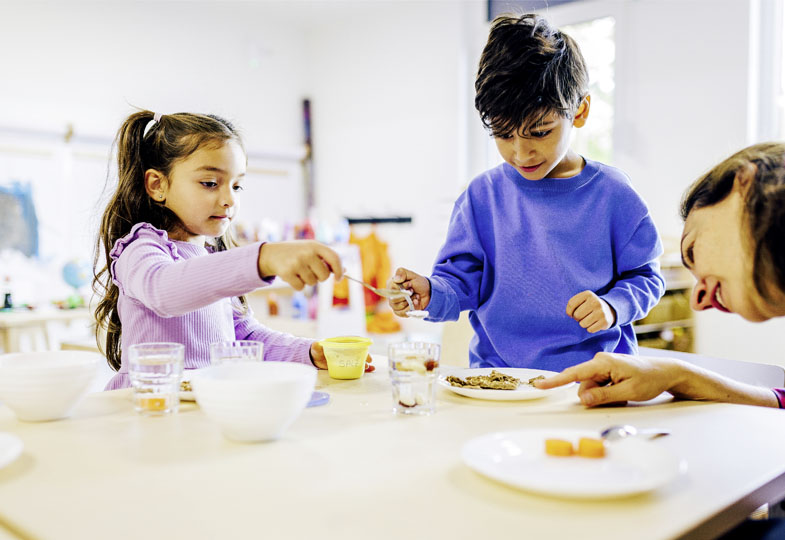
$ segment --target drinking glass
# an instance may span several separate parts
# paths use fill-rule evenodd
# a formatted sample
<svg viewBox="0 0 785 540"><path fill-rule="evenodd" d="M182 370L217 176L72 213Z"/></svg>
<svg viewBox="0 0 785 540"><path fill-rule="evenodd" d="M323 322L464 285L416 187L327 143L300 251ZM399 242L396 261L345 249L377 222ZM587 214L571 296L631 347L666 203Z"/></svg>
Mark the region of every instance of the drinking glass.
<svg viewBox="0 0 785 540"><path fill-rule="evenodd" d="M435 390L439 364L440 352L440 345L423 342L405 342L389 345L388 350L390 376L392 384L393 412L399 414L430 415L435 411Z"/></svg>
<svg viewBox="0 0 785 540"><path fill-rule="evenodd" d="M235 340L210 343L210 357L212 365L230 362L257 361L262 361L263 357L263 343L258 341L246 340Z"/></svg>
<svg viewBox="0 0 785 540"><path fill-rule="evenodd" d="M163 415L177 412L179 405L179 388L183 372L184 356L184 345L178 343L158 342L131 345L129 349L129 376L133 390L135 410L141 414L150 416Z"/></svg>

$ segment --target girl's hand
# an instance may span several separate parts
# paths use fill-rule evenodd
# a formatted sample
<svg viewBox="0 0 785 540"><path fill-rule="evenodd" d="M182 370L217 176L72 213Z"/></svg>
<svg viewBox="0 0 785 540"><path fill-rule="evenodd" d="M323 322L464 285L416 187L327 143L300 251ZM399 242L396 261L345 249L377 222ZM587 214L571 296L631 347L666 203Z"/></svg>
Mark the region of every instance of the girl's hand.
<svg viewBox="0 0 785 540"><path fill-rule="evenodd" d="M615 323L616 317L616 313L610 305L591 291L587 290L577 294L569 300L566 309L567 315L579 322L580 326L586 329L590 333L595 333L609 328Z"/></svg>
<svg viewBox="0 0 785 540"><path fill-rule="evenodd" d="M327 362L323 351L323 347L317 342L313 342L310 348L310 358L315 367L319 369L327 369ZM366 359L365 372L371 372L375 370L375 366L372 365L372 358L369 354Z"/></svg>
<svg viewBox="0 0 785 540"><path fill-rule="evenodd" d="M258 265L259 274L263 278L274 276L278 276L298 291L303 289L305 285L313 285L328 278L331 272L335 274L336 282L342 278L342 266L340 258L337 253L327 246L316 241L302 240L263 244L259 252Z"/></svg>
<svg viewBox="0 0 785 540"><path fill-rule="evenodd" d="M412 292L411 299L416 310L425 310L430 302L431 287L430 282L427 278L404 268L398 268L391 280L393 284L402 289L408 290ZM388 299L389 304L397 316L404 316L409 309L406 299L402 297Z"/></svg>

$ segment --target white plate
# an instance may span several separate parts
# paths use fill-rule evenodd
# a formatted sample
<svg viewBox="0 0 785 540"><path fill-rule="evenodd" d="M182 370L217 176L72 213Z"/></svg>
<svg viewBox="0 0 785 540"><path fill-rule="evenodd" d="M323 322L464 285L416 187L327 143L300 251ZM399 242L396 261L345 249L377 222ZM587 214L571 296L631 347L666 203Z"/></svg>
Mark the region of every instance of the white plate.
<svg viewBox="0 0 785 540"><path fill-rule="evenodd" d="M554 457L545 454L545 439L558 438L572 441L576 445L580 437L598 437L596 432L576 430L531 429L515 431L490 433L471 440L464 445L462 452L463 461L470 467L484 476L523 490L554 496L581 499L617 498L647 492L668 484L686 471L686 461L675 456L655 440L651 441L640 438L631 438L606 443L606 454L604 458Z"/></svg>
<svg viewBox="0 0 785 540"><path fill-rule="evenodd" d="M478 399L508 401L529 400L542 398L556 393L560 393L575 385L575 382L564 386L546 390L536 388L527 384L523 384L514 390L478 389L452 386L445 378L450 375L464 379L468 376L488 375L494 370L517 378L525 383L530 379L541 375L548 377L557 373L552 371L523 368L474 368L460 369L442 368L438 381L439 385L457 394Z"/></svg>
<svg viewBox="0 0 785 540"><path fill-rule="evenodd" d="M0 468L4 467L17 459L21 454L24 446L22 440L15 435L8 433L0 432Z"/></svg>

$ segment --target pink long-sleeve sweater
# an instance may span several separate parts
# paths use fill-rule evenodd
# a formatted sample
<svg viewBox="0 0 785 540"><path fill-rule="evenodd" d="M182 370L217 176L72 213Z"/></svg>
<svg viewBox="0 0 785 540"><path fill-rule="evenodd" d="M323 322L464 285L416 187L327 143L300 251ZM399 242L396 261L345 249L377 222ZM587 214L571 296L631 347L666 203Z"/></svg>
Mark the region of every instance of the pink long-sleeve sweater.
<svg viewBox="0 0 785 540"><path fill-rule="evenodd" d="M256 340L264 343L264 361L292 361L311 365L309 350L313 341L274 331L258 323L249 309L243 314L236 297L268 284L258 275L257 262L261 242L211 254L205 247L185 242L170 240L165 232L147 223L134 225L130 233L116 242L110 254L110 270L114 282L119 288L118 312L122 325L122 358L120 371L107 383L106 390L131 386L128 374L128 350L130 345L146 342L177 342L185 345L185 369L196 369L210 365L209 348L211 342L233 340Z"/></svg>

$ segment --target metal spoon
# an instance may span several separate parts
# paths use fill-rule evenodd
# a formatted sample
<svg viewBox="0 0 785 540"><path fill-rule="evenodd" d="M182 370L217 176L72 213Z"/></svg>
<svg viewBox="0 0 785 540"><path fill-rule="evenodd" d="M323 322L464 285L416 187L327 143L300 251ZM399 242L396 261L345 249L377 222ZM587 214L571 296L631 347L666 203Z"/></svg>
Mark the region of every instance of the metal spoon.
<svg viewBox="0 0 785 540"><path fill-rule="evenodd" d="M603 439L610 441L619 440L627 437L642 436L652 439L662 436L666 436L670 434L668 430L653 428L647 428L639 429L631 425L613 425L601 431L600 434Z"/></svg>
<svg viewBox="0 0 785 540"><path fill-rule="evenodd" d="M378 295L385 298L396 298L403 297L407 301L409 308L407 316L415 318L423 318L428 316L428 312L415 310L413 303L411 299L412 292L401 288L396 289L390 288L377 288L356 278L351 277L344 273L343 277L361 284Z"/></svg>
<svg viewBox="0 0 785 540"><path fill-rule="evenodd" d="M405 297L408 299L412 292L401 289L396 289L378 288L346 274L342 275L347 279L356 282L367 288L376 294L382 297L389 298Z"/></svg>

